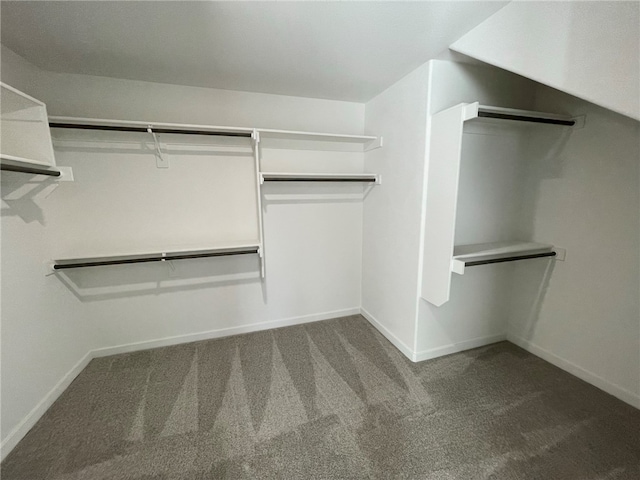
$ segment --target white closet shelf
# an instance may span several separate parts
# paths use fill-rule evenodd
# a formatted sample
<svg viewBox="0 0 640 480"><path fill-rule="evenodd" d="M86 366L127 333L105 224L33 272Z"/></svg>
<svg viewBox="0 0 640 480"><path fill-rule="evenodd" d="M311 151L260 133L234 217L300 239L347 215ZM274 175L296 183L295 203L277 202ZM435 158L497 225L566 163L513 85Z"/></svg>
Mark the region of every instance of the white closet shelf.
<svg viewBox="0 0 640 480"><path fill-rule="evenodd" d="M219 246L214 248L180 248L163 251L159 251L143 253L109 255L105 255L77 258L67 258L54 260L52 266L53 270L124 264L179 260L233 255L254 254L260 254L260 246L258 242L254 243Z"/></svg>
<svg viewBox="0 0 640 480"><path fill-rule="evenodd" d="M569 126L576 126L580 119L566 115L534 111L479 105L478 103L468 104L471 109L468 115L467 120L475 118L484 119L482 118L517 121L533 123L547 124Z"/></svg>
<svg viewBox="0 0 640 480"><path fill-rule="evenodd" d="M50 128L64 128L94 130L99 130L146 133L150 127L155 133L184 134L207 135L237 136L250 138L254 129L250 128L238 127L204 125L194 124L184 124L153 122L120 120L87 118L53 116L49 118L49 124Z"/></svg>
<svg viewBox="0 0 640 480"><path fill-rule="evenodd" d="M490 243L455 246L453 257L451 263L451 270L455 273L463 275L466 267L489 264L556 256L556 252L553 245L529 242L498 242L494 243Z"/></svg>
<svg viewBox="0 0 640 480"><path fill-rule="evenodd" d="M47 118L46 105L38 100L0 81L0 156L3 161L7 160L18 166L38 166L55 167L55 160Z"/></svg>
<svg viewBox="0 0 640 480"><path fill-rule="evenodd" d="M378 137L374 136L358 135L351 135L328 133L322 133L302 131L281 130L273 129L257 129L261 136L266 138L270 137L277 138L285 138L301 140L329 141L336 142L341 142L366 144L378 140Z"/></svg>
<svg viewBox="0 0 640 480"><path fill-rule="evenodd" d="M381 176L374 174L360 174L338 173L300 173L278 172L260 172L260 178L261 184L266 181L289 182L303 182L307 181L324 182L359 182L381 184Z"/></svg>
<svg viewBox="0 0 640 480"><path fill-rule="evenodd" d="M156 133L208 135L221 135L247 137L252 137L254 131L264 138L273 138L312 141L339 142L364 145L365 150L382 147L382 138L374 136L354 135L271 129L261 129L245 127L218 126L137 121L70 117L52 116L49 120L49 127L54 128L62 128L132 132L147 132L149 127Z"/></svg>

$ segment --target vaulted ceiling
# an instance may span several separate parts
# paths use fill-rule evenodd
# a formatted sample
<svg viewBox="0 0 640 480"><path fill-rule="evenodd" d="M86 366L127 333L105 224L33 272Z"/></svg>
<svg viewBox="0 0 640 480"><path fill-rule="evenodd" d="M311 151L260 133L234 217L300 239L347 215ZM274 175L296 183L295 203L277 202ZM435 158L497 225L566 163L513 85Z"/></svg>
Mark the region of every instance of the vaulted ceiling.
<svg viewBox="0 0 640 480"><path fill-rule="evenodd" d="M123 2L101 1L64 2L1 1L1 40L4 45L44 70L186 85L362 102L369 99L423 63L446 53L449 45L508 3L491 1L463 2L449 1L407 2L206 2L174 1Z"/></svg>

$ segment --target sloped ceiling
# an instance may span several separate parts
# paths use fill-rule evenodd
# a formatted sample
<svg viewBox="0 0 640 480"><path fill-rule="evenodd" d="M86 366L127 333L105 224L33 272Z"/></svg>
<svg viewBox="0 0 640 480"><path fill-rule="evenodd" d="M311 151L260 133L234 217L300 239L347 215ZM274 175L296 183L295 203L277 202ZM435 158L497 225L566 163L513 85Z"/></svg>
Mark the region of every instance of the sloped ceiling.
<svg viewBox="0 0 640 480"><path fill-rule="evenodd" d="M202 2L179 1L123 2L99 1L66 2L1 1L1 38L4 45L40 68L51 71L94 75L166 83L362 102L368 100L420 65L446 51L452 42L504 6L507 2L480 1L466 2Z"/></svg>
<svg viewBox="0 0 640 480"><path fill-rule="evenodd" d="M451 49L455 51L532 79L640 121L640 2L587 2L577 1L573 2L513 2L452 44Z"/></svg>

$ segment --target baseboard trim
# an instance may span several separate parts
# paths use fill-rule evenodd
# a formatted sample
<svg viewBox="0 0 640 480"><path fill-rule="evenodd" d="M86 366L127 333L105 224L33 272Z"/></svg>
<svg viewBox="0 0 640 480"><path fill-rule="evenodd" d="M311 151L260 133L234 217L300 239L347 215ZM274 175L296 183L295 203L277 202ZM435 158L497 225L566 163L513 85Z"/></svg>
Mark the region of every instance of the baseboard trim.
<svg viewBox="0 0 640 480"><path fill-rule="evenodd" d="M415 363L415 352L403 342L400 340L368 311L364 308L360 308L359 313L384 336L399 350L408 358Z"/></svg>
<svg viewBox="0 0 640 480"><path fill-rule="evenodd" d="M63 377L27 415L14 428L0 444L0 460L4 459L10 452L35 424L93 358L95 358L153 348L216 338L307 323L352 315L360 314L360 307L352 308L288 318L277 320L190 334L167 337L151 340L91 350L66 373Z"/></svg>
<svg viewBox="0 0 640 480"><path fill-rule="evenodd" d="M225 337L234 335L290 326L358 314L361 312L359 307L315 314L301 316L271 321L256 323L235 327L231 327L189 334L165 337L157 339L120 345L98 349L92 351L93 358L101 357L147 349L162 347L198 341Z"/></svg>
<svg viewBox="0 0 640 480"><path fill-rule="evenodd" d="M532 342L521 337L509 334L507 340L550 363L585 381L590 384L610 394L636 408L640 409L640 396L626 389L608 381L598 375L583 368L574 363L559 356L539 346Z"/></svg>
<svg viewBox="0 0 640 480"><path fill-rule="evenodd" d="M91 352L87 352L57 383L24 418L17 424L0 444L0 461L4 459L31 429L43 415L53 404L64 391L90 362L93 357Z"/></svg>
<svg viewBox="0 0 640 480"><path fill-rule="evenodd" d="M488 336L480 337L431 349L421 351L416 353L414 361L418 362L431 359L480 347L506 340L508 336L505 334L497 334Z"/></svg>

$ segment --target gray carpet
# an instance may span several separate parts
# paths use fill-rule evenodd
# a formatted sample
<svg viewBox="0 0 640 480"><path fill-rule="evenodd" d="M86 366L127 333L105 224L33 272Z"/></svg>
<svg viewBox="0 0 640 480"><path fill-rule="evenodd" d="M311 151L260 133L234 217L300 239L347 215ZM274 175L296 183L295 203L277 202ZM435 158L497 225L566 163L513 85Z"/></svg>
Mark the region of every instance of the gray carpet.
<svg viewBox="0 0 640 480"><path fill-rule="evenodd" d="M334 320L93 360L2 464L2 480L159 479L348 479L352 478L608 480L640 478L640 412L614 398L506 342L413 365L359 315Z"/></svg>

